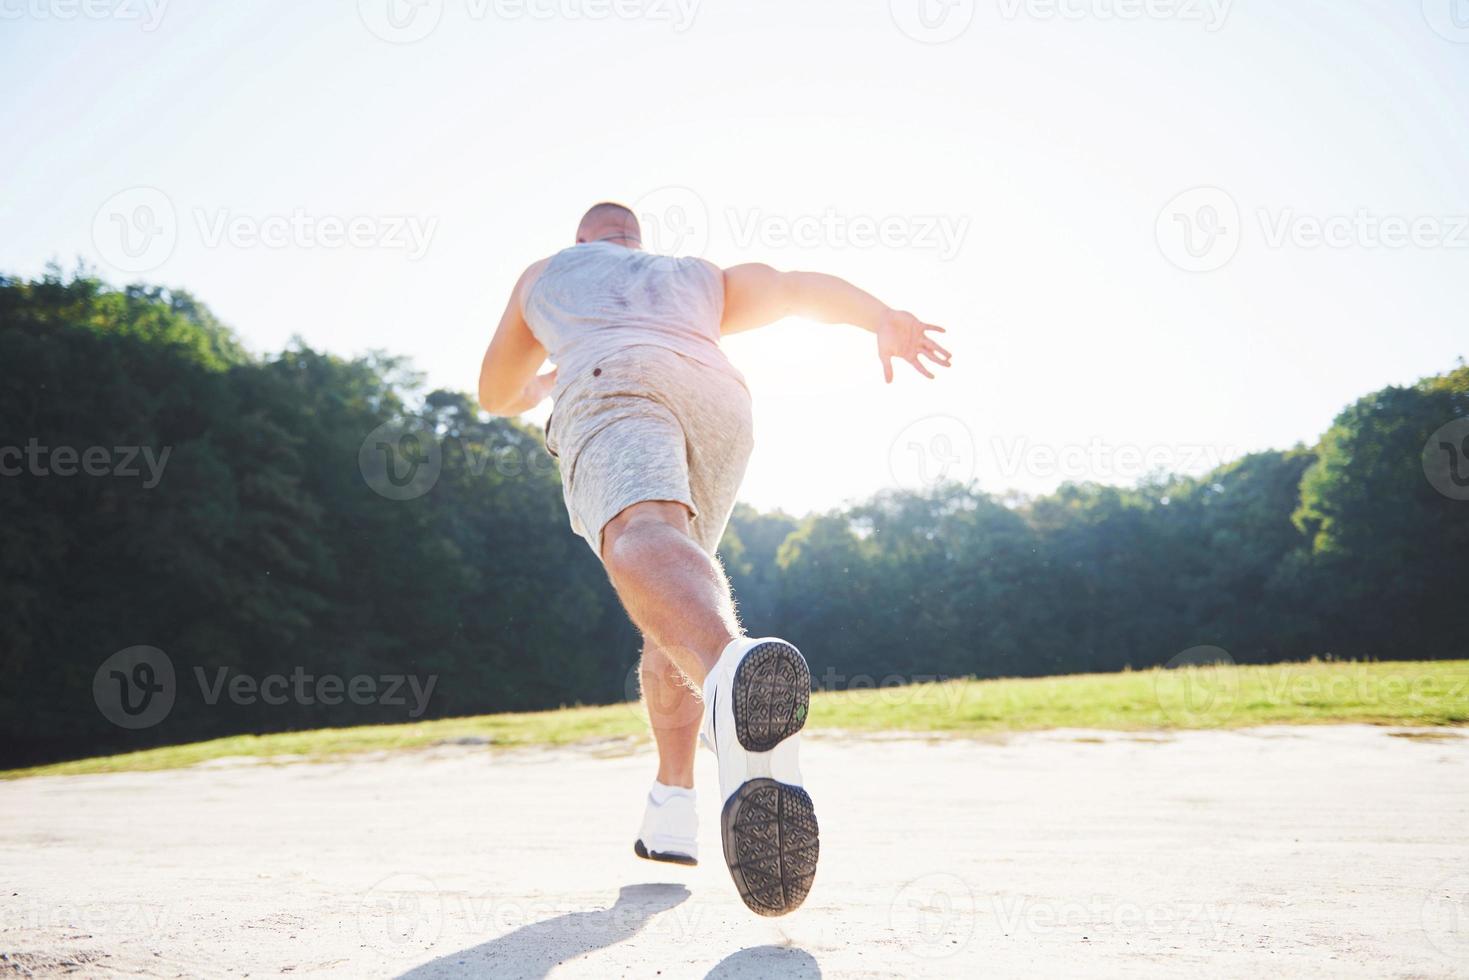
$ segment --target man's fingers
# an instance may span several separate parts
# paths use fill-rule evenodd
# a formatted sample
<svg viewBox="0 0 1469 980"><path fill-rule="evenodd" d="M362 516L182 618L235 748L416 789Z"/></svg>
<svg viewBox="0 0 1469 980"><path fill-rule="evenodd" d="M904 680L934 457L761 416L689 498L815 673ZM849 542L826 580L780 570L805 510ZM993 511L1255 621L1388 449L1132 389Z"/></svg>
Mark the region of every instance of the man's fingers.
<svg viewBox="0 0 1469 980"><path fill-rule="evenodd" d="M893 380L893 371L891 359L891 355L879 355L882 362L884 375L886 383L891 384Z"/></svg>
<svg viewBox="0 0 1469 980"><path fill-rule="evenodd" d="M925 331L936 331L942 333L946 332L945 328L935 325L925 324L921 327Z"/></svg>
<svg viewBox="0 0 1469 980"><path fill-rule="evenodd" d="M907 358L908 362L921 374L930 379L934 379L934 376L915 354Z"/></svg>
<svg viewBox="0 0 1469 980"><path fill-rule="evenodd" d="M944 366L950 366L951 356L948 351L936 345L928 344L919 352L931 360Z"/></svg>

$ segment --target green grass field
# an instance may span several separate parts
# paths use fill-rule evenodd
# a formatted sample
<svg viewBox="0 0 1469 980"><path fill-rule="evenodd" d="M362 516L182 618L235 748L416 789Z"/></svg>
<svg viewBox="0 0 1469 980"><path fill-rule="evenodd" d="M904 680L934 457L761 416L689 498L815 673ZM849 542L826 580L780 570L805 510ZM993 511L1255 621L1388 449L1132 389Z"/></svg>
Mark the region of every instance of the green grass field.
<svg viewBox="0 0 1469 980"><path fill-rule="evenodd" d="M1066 728L1123 731L1228 728L1282 724L1360 723L1402 726L1469 725L1469 660L1373 663L1316 662L1255 667L1204 667L1029 679L969 680L814 694L809 729L830 731L982 734ZM402 724L237 737L2 772L0 778L172 769L230 757L315 760L357 753L417 749L461 741L492 746L552 746L601 740L649 738L641 710L635 703L528 713L490 715Z"/></svg>

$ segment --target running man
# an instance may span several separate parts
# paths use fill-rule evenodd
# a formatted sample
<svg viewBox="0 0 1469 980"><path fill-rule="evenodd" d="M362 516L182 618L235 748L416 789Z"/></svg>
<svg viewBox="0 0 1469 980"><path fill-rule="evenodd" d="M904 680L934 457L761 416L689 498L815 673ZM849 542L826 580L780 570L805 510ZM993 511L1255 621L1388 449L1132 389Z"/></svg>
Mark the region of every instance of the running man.
<svg viewBox="0 0 1469 980"><path fill-rule="evenodd" d="M513 417L552 397L554 410L546 428L546 448L558 458L571 525L599 557L626 610L644 638L640 676L660 763L634 851L642 858L688 864L697 863L693 757L700 737L718 756L723 852L741 898L759 915L781 915L799 907L811 887L819 850L817 822L798 769L797 742L809 708L810 674L801 652L785 639L747 637L737 619L731 589L716 554L753 446L750 394L718 344L722 335L757 328L789 316L856 325L874 334L886 382L893 381L893 358L901 358L926 377L934 377L924 361L947 368L951 355L928 335L943 330L893 309L840 278L812 272L780 272L759 263L722 269L705 260L652 255L642 250L639 221L626 206L602 202L582 217L574 246L533 264L521 275L483 360L478 397L488 413ZM554 370L537 374L549 358Z"/></svg>

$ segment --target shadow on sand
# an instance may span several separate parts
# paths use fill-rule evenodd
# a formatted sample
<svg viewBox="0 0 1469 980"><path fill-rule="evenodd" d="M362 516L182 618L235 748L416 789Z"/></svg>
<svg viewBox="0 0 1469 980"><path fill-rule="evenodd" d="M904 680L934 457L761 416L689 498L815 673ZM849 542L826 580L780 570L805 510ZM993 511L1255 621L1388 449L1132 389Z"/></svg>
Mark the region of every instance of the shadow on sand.
<svg viewBox="0 0 1469 980"><path fill-rule="evenodd" d="M658 883L623 886L613 907L594 911L569 913L526 925L494 940L426 963L401 975L398 980L441 980L445 978L513 977L531 979L545 977L557 964L630 939L655 915L673 908L688 899L691 894L683 884Z"/></svg>
<svg viewBox="0 0 1469 980"><path fill-rule="evenodd" d="M822 976L822 971L814 958L807 952L795 947L771 945L742 949L720 961L706 976L705 980L752 980L756 978L779 978L783 980L816 980Z"/></svg>
<svg viewBox="0 0 1469 980"><path fill-rule="evenodd" d="M676 907L691 896L683 884L658 883L622 886L615 904L607 909L563 914L519 928L495 940L430 961L399 976L398 980L462 980L466 978L543 978L560 963L625 941L638 934L653 916ZM772 977L795 980L815 980L823 975L812 955L794 947L769 945L742 949L716 964L705 980L734 980Z"/></svg>

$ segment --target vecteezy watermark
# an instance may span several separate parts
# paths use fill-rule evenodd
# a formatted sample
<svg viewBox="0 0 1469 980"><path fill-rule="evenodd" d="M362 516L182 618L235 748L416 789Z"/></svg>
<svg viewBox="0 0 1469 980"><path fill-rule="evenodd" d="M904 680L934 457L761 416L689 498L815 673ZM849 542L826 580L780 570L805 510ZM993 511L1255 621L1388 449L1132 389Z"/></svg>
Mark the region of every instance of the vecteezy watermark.
<svg viewBox="0 0 1469 980"><path fill-rule="evenodd" d="M827 666L819 675L813 676L813 690L859 694L865 703L875 702L888 707L904 706L925 708L927 717L957 716L972 691L976 697L983 693L962 679L933 674L848 674ZM645 706L654 728L679 728L698 720L702 716L703 704L699 693L665 656L644 659L629 669L625 676L625 704L641 715Z"/></svg>
<svg viewBox="0 0 1469 980"><path fill-rule="evenodd" d="M172 709L176 695L176 679L172 661L161 649L141 644L121 650L105 659L94 674L93 689L94 701L104 718L121 728L133 730L151 727L163 721Z"/></svg>
<svg viewBox="0 0 1469 980"><path fill-rule="evenodd" d="M1357 706L1400 710L1414 703L1428 703L1438 699L1455 702L1469 696L1469 679L1452 680L1447 676L1439 677L1395 670L1387 664L1333 663L1326 670L1315 664L1284 664L1258 675L1260 694L1266 702L1279 705L1309 705L1327 703L1349 703Z"/></svg>
<svg viewBox="0 0 1469 980"><path fill-rule="evenodd" d="M369 433L359 449L358 460L359 470L368 486L379 495L391 500L410 500L421 496L433 488L440 476L443 464L443 451L436 431L426 420L411 417L386 421Z"/></svg>
<svg viewBox="0 0 1469 980"><path fill-rule="evenodd" d="M1201 444L1163 444L1144 446L1133 444L1113 444L1096 437L1085 443L1058 445L1031 443L1023 436L1008 441L997 436L990 442L998 470L1007 479L1023 474L1040 478L1059 478L1070 481L1133 482L1157 472L1189 474L1210 471L1239 457L1240 453L1236 447Z"/></svg>
<svg viewBox="0 0 1469 980"><path fill-rule="evenodd" d="M1469 248L1469 214L1407 216L1376 213L1366 208L1359 208L1350 214L1319 215L1301 214L1289 207L1273 211L1262 208L1256 212L1266 246L1273 249L1289 247L1301 249L1327 248L1334 249L1396 250L1402 248L1459 250Z"/></svg>
<svg viewBox="0 0 1469 980"><path fill-rule="evenodd" d="M1406 248L1453 251L1469 249L1469 214L1387 214L1362 206L1350 212L1323 215L1302 213L1290 207L1273 209L1261 207L1254 212L1261 243L1268 249L1396 251ZM1217 187L1200 187L1178 194L1158 214L1155 231L1161 253L1178 268L1192 272L1211 272L1226 266L1238 253L1247 228L1235 197Z"/></svg>
<svg viewBox="0 0 1469 980"><path fill-rule="evenodd" d="M617 20L668 23L675 33L682 33L692 27L701 0L462 0L462 15L470 22L535 20L600 21ZM444 16L446 0L358 0L358 12L364 26L379 39L396 44L409 44L425 39L437 29Z"/></svg>
<svg viewBox="0 0 1469 980"><path fill-rule="evenodd" d="M93 241L105 262L124 272L139 273L158 268L171 256L177 244L178 234L177 214L171 199L162 191L154 187L139 186L120 191L101 204L94 216L92 230Z"/></svg>
<svg viewBox="0 0 1469 980"><path fill-rule="evenodd" d="M585 949L604 948L639 934L681 947L700 934L705 906L687 901L691 894L685 886L665 883L622 885L615 900L599 909L589 909L584 899L553 900L506 896L498 889L476 895L457 890L445 890L421 874L399 872L379 880L361 897L356 914L358 933L366 946L386 952L408 944L420 948L437 942L459 946L487 935L498 936L513 960L517 941L523 943L526 951L543 957L545 925L553 922L556 935Z"/></svg>
<svg viewBox="0 0 1469 980"><path fill-rule="evenodd" d="M124 22L136 22L144 32L153 32L161 23L169 0L0 0L0 21L31 20L68 22L80 19L97 21L112 20Z"/></svg>
<svg viewBox="0 0 1469 980"><path fill-rule="evenodd" d="M358 460L359 470L368 487L384 498L397 501L416 499L431 491L442 475L447 453L458 452L465 473L476 479L490 470L503 477L550 473L556 468L556 461L538 445L525 440L476 443L450 435L441 436L427 419L409 416L383 422L368 434L359 448Z"/></svg>
<svg viewBox="0 0 1469 980"><path fill-rule="evenodd" d="M7 917L23 927L33 930L64 930L89 934L105 933L112 939L124 938L148 941L161 936L166 928L177 925L179 917L175 905L128 901L110 901L102 899L64 899L58 902L42 902L32 897L27 900L23 912L7 911Z"/></svg>
<svg viewBox="0 0 1469 980"><path fill-rule="evenodd" d="M643 245L648 251L662 255L700 257L707 250L711 235L711 224L708 206L701 196L690 188L678 185L669 185L654 189L640 196L630 207L640 222Z"/></svg>
<svg viewBox="0 0 1469 980"><path fill-rule="evenodd" d="M664 653L658 653L651 656L644 656L628 670L625 676L625 704L640 716L645 713L650 724L655 730L682 728L702 718L704 705L698 690Z"/></svg>
<svg viewBox="0 0 1469 980"><path fill-rule="evenodd" d="M1206 31L1212 33L1221 29L1227 19L1233 0L998 0L1001 17L1007 20L1016 20L1023 17L1044 21L1167 21L1202 24Z"/></svg>
<svg viewBox="0 0 1469 980"><path fill-rule="evenodd" d="M195 667L193 672L205 704L215 706L224 698L233 704L245 706L257 704L280 706L288 704L337 706L346 703L362 706L406 707L408 718L420 718L427 708L439 676L431 673L424 678L409 674L355 675L349 678L334 674L312 674L297 665L290 674L275 673L260 677L226 667L215 668L212 676L202 667Z"/></svg>
<svg viewBox="0 0 1469 980"><path fill-rule="evenodd" d="M1430 485L1443 496L1460 501L1469 500L1469 417L1450 421L1439 428L1425 442L1421 457L1423 472Z"/></svg>
<svg viewBox="0 0 1469 980"><path fill-rule="evenodd" d="M804 248L907 249L937 252L944 262L953 259L962 247L971 223L969 216L933 214L913 215L846 215L831 207L819 214L786 215L769 213L759 208L740 210L732 208L726 213L734 244L743 249L758 245L768 248Z"/></svg>
<svg viewBox="0 0 1469 980"><path fill-rule="evenodd" d="M411 943L419 946L431 944L438 939L444 928L445 906L443 894L433 881L422 875L398 872L381 879L365 893L358 907L357 922L359 935L369 947L381 951Z"/></svg>
<svg viewBox="0 0 1469 980"><path fill-rule="evenodd" d="M1424 18L1432 30L1441 37L1451 42L1461 44L1469 44L1469 4L1464 0L1422 0L1422 10Z"/></svg>
<svg viewBox="0 0 1469 980"><path fill-rule="evenodd" d="M52 447L41 445L37 438L33 437L23 446L0 446L0 477L72 477L76 476L134 478L143 477L143 489L153 489L160 483L173 447L165 446L159 452L148 446L92 446L81 448L70 446ZM140 460L147 472L145 476L139 465Z"/></svg>
<svg viewBox="0 0 1469 980"><path fill-rule="evenodd" d="M226 245L236 248L366 249L404 252L412 262L426 255L438 226L438 218L409 215L356 215L348 217L312 214L298 207L289 214L254 215L237 213L228 209L196 209L193 213L202 244L211 249Z"/></svg>
<svg viewBox="0 0 1469 980"><path fill-rule="evenodd" d="M205 248L250 248L327 250L350 249L402 252L411 262L422 259L430 247L438 226L438 218L403 214L348 214L312 213L299 206L286 213L247 214L228 208L194 208L189 212L197 242ZM103 260L124 272L141 273L161 267L175 252L183 226L171 197L156 187L133 187L115 194L100 206L93 218L92 239Z"/></svg>
<svg viewBox="0 0 1469 980"><path fill-rule="evenodd" d="M975 13L975 0L889 0L890 13L894 23L901 32L913 40L928 44L940 44L953 40L963 34L972 23Z"/></svg>
<svg viewBox="0 0 1469 980"><path fill-rule="evenodd" d="M1461 963L1469 959L1469 874L1460 873L1444 879L1433 886L1426 896L1421 909L1421 925L1426 938L1433 947L1453 961Z"/></svg>
<svg viewBox="0 0 1469 980"><path fill-rule="evenodd" d="M1215 940L1220 939L1233 917L1236 907L1193 902L1140 902L1095 896L1088 899L1042 900L1027 896L995 896L992 904L995 921L1007 935L1026 933L1033 935L1061 932L1111 933L1121 935L1143 934L1153 936L1182 934Z"/></svg>
<svg viewBox="0 0 1469 980"><path fill-rule="evenodd" d="M890 474L895 485L908 490L924 490L948 482L967 483L975 478L977 463L977 450L973 432L963 420L947 415L933 415L912 422L897 433L890 444L888 460Z"/></svg>
<svg viewBox="0 0 1469 980"><path fill-rule="evenodd" d="M976 900L973 891L963 879L951 873L938 872L925 875L906 884L900 889L890 905L889 921L894 933L901 938L904 950L920 958L935 959L948 957L966 948L974 935L977 922Z"/></svg>
<svg viewBox="0 0 1469 980"><path fill-rule="evenodd" d="M880 677L868 674L847 674L827 666L813 681L815 689L862 694L864 700L874 701L885 706L921 706L927 708L929 717L944 715L952 717L958 714L971 692L981 697L983 692L962 679L932 674L891 674Z"/></svg>
<svg viewBox="0 0 1469 980"><path fill-rule="evenodd" d="M444 0L358 0L358 14L364 26L378 39L397 44L410 44L426 38L439 26L444 12Z"/></svg>
<svg viewBox="0 0 1469 980"><path fill-rule="evenodd" d="M1229 669L1236 663L1226 650L1214 646L1195 646L1173 657L1154 677L1155 696L1164 714L1176 725L1186 728L1214 727L1224 724L1234 713L1239 695L1239 681L1237 673Z"/></svg>
<svg viewBox="0 0 1469 980"><path fill-rule="evenodd" d="M1237 253L1241 240L1240 211L1232 196L1220 188L1205 186L1185 191L1174 197L1160 212L1156 220L1155 233L1158 246L1166 258L1181 269L1192 272L1205 272L1223 268Z"/></svg>
<svg viewBox="0 0 1469 980"><path fill-rule="evenodd" d="M224 700L236 705L316 705L335 706L347 703L362 706L406 707L408 718L420 718L426 711L439 675L365 674L345 678L336 674L311 674L298 665L289 673L273 673L260 677L228 667L216 667L212 673L197 665L192 672L203 702L212 707ZM143 729L162 723L174 707L179 691L174 665L166 653L154 646L134 646L114 653L101 663L93 678L93 698L99 710L109 721L125 729Z"/></svg>

